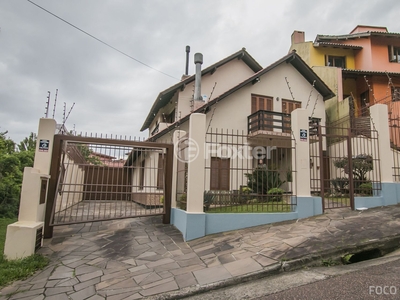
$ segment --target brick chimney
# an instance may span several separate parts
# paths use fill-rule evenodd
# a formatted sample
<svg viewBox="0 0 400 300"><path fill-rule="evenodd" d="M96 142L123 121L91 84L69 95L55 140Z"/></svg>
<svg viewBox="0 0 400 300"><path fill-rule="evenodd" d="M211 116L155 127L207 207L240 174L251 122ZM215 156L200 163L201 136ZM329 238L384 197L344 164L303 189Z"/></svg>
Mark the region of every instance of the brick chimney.
<svg viewBox="0 0 400 300"><path fill-rule="evenodd" d="M292 45L305 42L305 32L303 31L296 31L296 30L292 33L291 38L291 45Z"/></svg>

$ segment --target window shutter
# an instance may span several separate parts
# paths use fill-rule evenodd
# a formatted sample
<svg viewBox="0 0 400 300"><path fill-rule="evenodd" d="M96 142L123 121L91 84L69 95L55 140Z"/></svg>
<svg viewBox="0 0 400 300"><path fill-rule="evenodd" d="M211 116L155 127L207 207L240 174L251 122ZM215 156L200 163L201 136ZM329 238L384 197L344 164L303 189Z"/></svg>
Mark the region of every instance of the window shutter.
<svg viewBox="0 0 400 300"><path fill-rule="evenodd" d="M229 190L230 188L230 159L221 159L220 162L220 190Z"/></svg>
<svg viewBox="0 0 400 300"><path fill-rule="evenodd" d="M264 110L271 111L273 111L273 103L272 98L265 98L266 102L266 106Z"/></svg>
<svg viewBox="0 0 400 300"><path fill-rule="evenodd" d="M251 99L251 112L252 114L256 112L257 110L257 98L254 96L252 96Z"/></svg>
<svg viewBox="0 0 400 300"><path fill-rule="evenodd" d="M217 157L211 157L210 176L210 190L218 190L219 186L219 162Z"/></svg>

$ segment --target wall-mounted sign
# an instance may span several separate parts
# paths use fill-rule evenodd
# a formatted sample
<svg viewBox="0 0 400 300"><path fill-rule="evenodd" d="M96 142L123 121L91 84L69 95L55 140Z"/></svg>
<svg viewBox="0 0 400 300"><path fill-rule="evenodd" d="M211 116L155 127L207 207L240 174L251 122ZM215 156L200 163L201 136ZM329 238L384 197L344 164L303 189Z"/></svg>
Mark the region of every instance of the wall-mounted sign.
<svg viewBox="0 0 400 300"><path fill-rule="evenodd" d="M45 139L40 139L39 144L39 151L42 152L48 152L49 148L49 140Z"/></svg>
<svg viewBox="0 0 400 300"><path fill-rule="evenodd" d="M305 129L300 129L300 141L307 141L307 130Z"/></svg>

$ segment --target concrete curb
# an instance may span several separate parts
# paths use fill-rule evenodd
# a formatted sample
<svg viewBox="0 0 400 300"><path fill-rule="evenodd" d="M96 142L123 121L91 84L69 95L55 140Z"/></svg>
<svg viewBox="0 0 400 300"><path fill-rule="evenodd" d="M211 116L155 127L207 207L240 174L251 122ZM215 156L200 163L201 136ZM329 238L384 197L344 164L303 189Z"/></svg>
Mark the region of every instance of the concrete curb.
<svg viewBox="0 0 400 300"><path fill-rule="evenodd" d="M181 289L177 291L161 294L145 298L143 299L157 299L161 300L174 299L181 299L214 290L219 289L246 282L259 279L278 274L282 272L288 272L307 267L315 267L322 266L322 261L329 259L335 262L341 263L341 257L347 254L354 254L378 248L383 256L395 250L400 248L400 233L392 236L386 237L379 240L375 239L366 242L345 247L327 250L286 261L278 262L263 269L263 270L232 278L203 286L193 286Z"/></svg>

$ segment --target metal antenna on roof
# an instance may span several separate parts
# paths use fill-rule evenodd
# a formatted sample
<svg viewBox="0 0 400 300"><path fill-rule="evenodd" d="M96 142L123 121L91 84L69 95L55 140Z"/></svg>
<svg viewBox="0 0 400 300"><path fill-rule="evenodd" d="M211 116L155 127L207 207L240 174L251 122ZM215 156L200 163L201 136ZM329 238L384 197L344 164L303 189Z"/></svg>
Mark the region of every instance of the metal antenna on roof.
<svg viewBox="0 0 400 300"><path fill-rule="evenodd" d="M69 111L64 121L63 125L64 125L68 118L75 104L75 102L74 102Z"/></svg>
<svg viewBox="0 0 400 300"><path fill-rule="evenodd" d="M316 80L314 80L312 86L312 88L309 95L307 103L305 109L307 109L310 102L311 96L314 90Z"/></svg>
<svg viewBox="0 0 400 300"><path fill-rule="evenodd" d="M289 80L288 82L287 77L285 77L285 80L286 82L291 95L292 99L295 100L293 93L289 84Z"/></svg>
<svg viewBox="0 0 400 300"><path fill-rule="evenodd" d="M54 119L55 115L56 107L58 92L58 89L56 89L56 91L54 103L52 118Z"/></svg>
<svg viewBox="0 0 400 300"><path fill-rule="evenodd" d="M66 108L66 102L64 102L63 111L63 123L61 124L65 124L65 120Z"/></svg>
<svg viewBox="0 0 400 300"><path fill-rule="evenodd" d="M48 93L45 109L45 118L48 118L48 113L50 101L50 91L48 91Z"/></svg>

